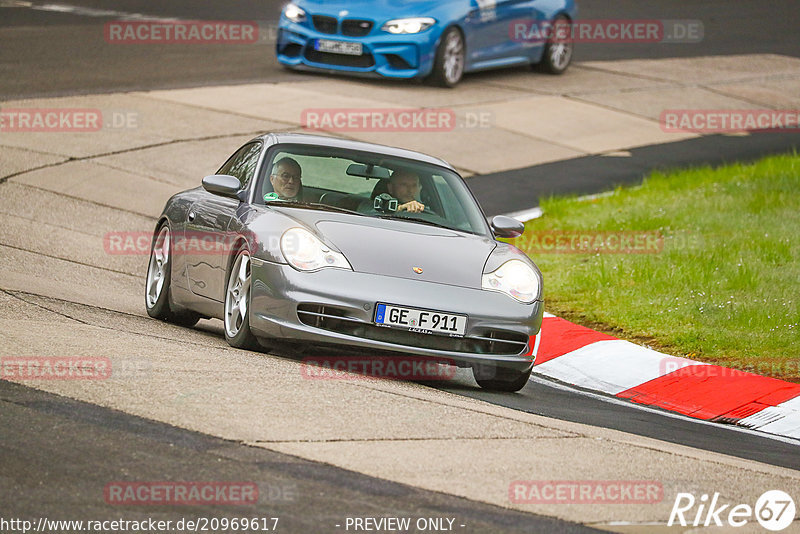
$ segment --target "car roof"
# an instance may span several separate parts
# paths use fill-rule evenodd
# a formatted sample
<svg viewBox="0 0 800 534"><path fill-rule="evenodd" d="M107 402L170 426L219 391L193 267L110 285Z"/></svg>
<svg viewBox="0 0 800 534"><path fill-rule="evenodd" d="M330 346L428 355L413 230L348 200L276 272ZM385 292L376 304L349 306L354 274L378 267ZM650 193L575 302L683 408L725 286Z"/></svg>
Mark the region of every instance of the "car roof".
<svg viewBox="0 0 800 534"><path fill-rule="evenodd" d="M364 142L317 135L296 133L268 133L257 137L267 142L272 142L276 144L303 144L355 150L418 161L440 166L458 172L448 163L441 159L421 153L405 149Z"/></svg>

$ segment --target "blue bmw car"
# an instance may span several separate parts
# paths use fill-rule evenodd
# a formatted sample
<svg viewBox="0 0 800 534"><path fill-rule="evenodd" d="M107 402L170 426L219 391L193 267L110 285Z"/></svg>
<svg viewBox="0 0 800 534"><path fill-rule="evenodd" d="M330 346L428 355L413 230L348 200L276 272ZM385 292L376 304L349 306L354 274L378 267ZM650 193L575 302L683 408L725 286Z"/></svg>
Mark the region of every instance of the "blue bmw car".
<svg viewBox="0 0 800 534"><path fill-rule="evenodd" d="M464 73L492 68L524 64L536 65L543 71L555 74L563 73L571 62L573 44L569 30L578 10L573 0L295 0L284 8L281 16L277 44L278 61L289 68L399 78L428 78L437 85L453 88L462 78Z"/></svg>

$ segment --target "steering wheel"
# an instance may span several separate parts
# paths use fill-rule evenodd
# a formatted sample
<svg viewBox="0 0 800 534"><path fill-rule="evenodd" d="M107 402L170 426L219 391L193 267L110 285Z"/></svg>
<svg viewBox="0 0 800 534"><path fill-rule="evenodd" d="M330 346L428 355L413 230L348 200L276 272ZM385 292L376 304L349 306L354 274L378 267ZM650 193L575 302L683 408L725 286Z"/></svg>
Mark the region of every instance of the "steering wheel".
<svg viewBox="0 0 800 534"><path fill-rule="evenodd" d="M421 212L398 211L394 212L394 216L398 218L418 218L432 222L439 222L445 220L442 216L432 210L426 205L425 209Z"/></svg>

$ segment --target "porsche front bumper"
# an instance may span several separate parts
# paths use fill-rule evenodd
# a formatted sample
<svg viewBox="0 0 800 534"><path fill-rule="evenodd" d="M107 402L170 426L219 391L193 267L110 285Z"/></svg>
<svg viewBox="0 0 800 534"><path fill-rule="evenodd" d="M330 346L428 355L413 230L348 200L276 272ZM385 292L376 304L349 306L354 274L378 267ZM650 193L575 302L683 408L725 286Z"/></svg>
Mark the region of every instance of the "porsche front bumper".
<svg viewBox="0 0 800 534"><path fill-rule="evenodd" d="M523 372L531 368L535 358L535 346L542 322L543 306L541 300L527 305L515 301L504 294L437 283L329 268L314 272L300 272L287 265L254 259L252 263L251 307L250 328L257 337L298 341L315 345L334 345L353 348L362 353L366 351L399 353L448 360L463 368L478 364L488 364ZM377 302L468 315L467 327L464 337L451 337L378 326L374 324L375 307Z"/></svg>

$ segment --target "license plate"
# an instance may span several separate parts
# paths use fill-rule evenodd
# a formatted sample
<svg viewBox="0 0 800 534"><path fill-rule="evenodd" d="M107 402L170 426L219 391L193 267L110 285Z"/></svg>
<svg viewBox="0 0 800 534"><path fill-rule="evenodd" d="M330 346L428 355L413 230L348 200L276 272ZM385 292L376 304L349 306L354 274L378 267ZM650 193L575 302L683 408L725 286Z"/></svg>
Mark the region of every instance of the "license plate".
<svg viewBox="0 0 800 534"><path fill-rule="evenodd" d="M320 39L315 42L315 50L322 52L357 56L362 55L362 44L357 42L350 42Z"/></svg>
<svg viewBox="0 0 800 534"><path fill-rule="evenodd" d="M416 332L432 334L441 334L456 337L464 337L468 316L430 310L412 308L388 304L378 303L376 307L375 322L378 325L405 329Z"/></svg>

